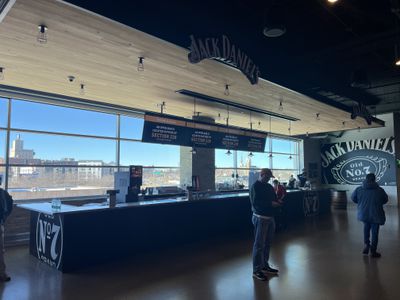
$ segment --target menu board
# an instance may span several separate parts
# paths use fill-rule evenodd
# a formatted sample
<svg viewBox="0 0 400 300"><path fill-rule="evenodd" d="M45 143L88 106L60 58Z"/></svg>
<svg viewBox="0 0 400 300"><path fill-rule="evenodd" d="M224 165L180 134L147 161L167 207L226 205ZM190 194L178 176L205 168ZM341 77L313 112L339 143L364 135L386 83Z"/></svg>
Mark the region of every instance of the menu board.
<svg viewBox="0 0 400 300"><path fill-rule="evenodd" d="M216 148L223 149L238 150L254 152L264 152L267 134L262 132L230 127L216 124L210 124L199 122L168 116L152 114L145 114L145 119L142 138L142 142L178 145L193 147Z"/></svg>

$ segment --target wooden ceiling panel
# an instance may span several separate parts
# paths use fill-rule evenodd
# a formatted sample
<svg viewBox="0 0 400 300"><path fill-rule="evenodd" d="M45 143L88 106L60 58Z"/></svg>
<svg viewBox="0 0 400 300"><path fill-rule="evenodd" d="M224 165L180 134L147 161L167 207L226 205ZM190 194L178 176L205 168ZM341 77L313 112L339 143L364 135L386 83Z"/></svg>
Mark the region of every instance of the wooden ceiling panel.
<svg viewBox="0 0 400 300"><path fill-rule="evenodd" d="M157 105L163 101L167 102L166 113L184 117L193 116L193 99L179 94L174 91L184 89L300 119L290 125L292 135L368 127L364 119L351 120L349 113L322 103L308 97L265 80L261 79L257 85L251 85L247 79L240 71L212 60L205 60L197 64L189 63L187 57L189 51L147 34L63 2L48 0L18 0L0 25L0 67L5 67L5 79L2 84L12 86L125 106L140 110L159 111ZM197 110L203 115L213 117L219 123L226 123L226 108L220 105L197 100ZM249 129L250 113L231 108L229 124ZM269 116L252 113L253 128L269 132ZM271 127L273 133L288 135L289 121L272 118ZM40 45L36 40L38 24L46 24L48 28L48 42ZM144 56L145 72L137 72L138 56ZM80 83L85 83L85 95L81 96L79 92ZM229 84L230 96L224 95L225 84ZM70 74L77 78L72 84L66 79ZM278 110L281 99L283 103L283 111ZM316 113L320 113L320 120L316 121ZM371 127L380 126L374 122Z"/></svg>

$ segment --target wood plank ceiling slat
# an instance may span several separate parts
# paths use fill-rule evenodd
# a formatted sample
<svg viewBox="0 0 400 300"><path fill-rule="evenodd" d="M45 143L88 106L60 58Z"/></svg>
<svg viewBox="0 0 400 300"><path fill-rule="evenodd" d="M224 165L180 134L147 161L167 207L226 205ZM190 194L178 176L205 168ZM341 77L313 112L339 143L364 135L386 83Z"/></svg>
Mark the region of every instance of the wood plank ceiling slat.
<svg viewBox="0 0 400 300"><path fill-rule="evenodd" d="M187 59L188 50L177 46L129 27L63 2L50 0L18 0L0 25L0 67L5 67L5 79L1 84L73 97L82 97L79 93L80 82L85 84L85 99L125 106L148 111L159 111L157 105L163 101L167 103L166 113L189 118L193 113L193 99L178 94L174 91L185 89L285 115L300 119L291 123L291 135L335 131L380 126L374 123L369 127L363 119L351 120L349 113L322 103L296 92L262 79L255 85L251 85L243 74L237 70L212 60L206 60L196 64L189 63ZM225 123L226 108L220 105L197 101L197 112L213 118L219 123ZM230 118L231 125L249 128L249 112L231 109ZM269 117L265 115L252 114L253 128L269 132ZM273 133L288 135L288 121L272 117L271 128ZM48 26L48 41L45 45L36 42L37 26L43 23ZM145 72L137 72L138 56L144 56ZM230 96L223 95L226 83L230 83ZM76 82L70 83L67 79L68 75L76 76ZM284 110L279 112L279 103L282 99ZM320 120L316 121L316 113L320 113Z"/></svg>

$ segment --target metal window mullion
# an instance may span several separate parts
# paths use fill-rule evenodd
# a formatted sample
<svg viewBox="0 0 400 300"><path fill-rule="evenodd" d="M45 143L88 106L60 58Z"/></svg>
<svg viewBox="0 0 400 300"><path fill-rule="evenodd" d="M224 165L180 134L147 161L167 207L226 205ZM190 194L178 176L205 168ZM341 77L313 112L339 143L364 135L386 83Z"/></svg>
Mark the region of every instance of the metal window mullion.
<svg viewBox="0 0 400 300"><path fill-rule="evenodd" d="M95 165L56 165L42 164L44 165L36 164L9 164L9 167L39 167L37 168L43 167L50 168L48 167L63 168L116 168L119 166L113 165L101 165L103 166Z"/></svg>
<svg viewBox="0 0 400 300"><path fill-rule="evenodd" d="M117 138L113 137L102 136L92 135L76 134L72 133L58 132L47 131L37 130L26 129L14 128L10 128L10 131L23 132L39 134L46 134L51 135L68 136L75 137L88 138L103 139L110 140L114 140Z"/></svg>
<svg viewBox="0 0 400 300"><path fill-rule="evenodd" d="M9 162L10 142L10 134L11 114L11 100L12 99L8 98L8 111L7 122L6 141L5 161L6 168L5 171L5 178L4 185L6 191L8 188L8 182L9 166Z"/></svg>
<svg viewBox="0 0 400 300"><path fill-rule="evenodd" d="M116 134L117 136L116 153L116 163L118 167L117 168L118 173L120 170L120 123L121 125L120 118L120 114L117 114L117 121L116 119L117 125L117 130Z"/></svg>
<svg viewBox="0 0 400 300"><path fill-rule="evenodd" d="M87 138L106 139L111 140L116 140L116 137L99 136L95 135L88 135L71 133L61 132L46 131L38 130L27 129L15 128L10 128L11 131L22 132L32 133L39 134L59 135L66 136L78 137ZM141 140L139 139L124 138L120 138L121 140L126 141L137 142L141 142ZM0 126L0 130L1 129L7 130L7 128L1 128Z"/></svg>

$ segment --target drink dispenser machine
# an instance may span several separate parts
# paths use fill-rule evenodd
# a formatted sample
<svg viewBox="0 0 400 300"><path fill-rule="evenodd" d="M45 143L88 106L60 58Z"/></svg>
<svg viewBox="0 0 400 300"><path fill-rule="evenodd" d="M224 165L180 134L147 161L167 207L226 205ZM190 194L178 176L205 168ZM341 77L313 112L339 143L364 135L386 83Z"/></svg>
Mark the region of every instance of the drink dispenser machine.
<svg viewBox="0 0 400 300"><path fill-rule="evenodd" d="M129 167L129 172L125 171L115 172L114 175L114 189L121 191L116 196L116 202L119 203L130 202L134 202L139 200L138 194L139 194L142 183L143 174L142 171L143 171L142 166L133 166L133 165Z"/></svg>
<svg viewBox="0 0 400 300"><path fill-rule="evenodd" d="M141 187L143 179L143 167L141 166L131 165L129 168L129 184L128 191L126 197L126 202L136 202L139 200L138 196L141 190Z"/></svg>

